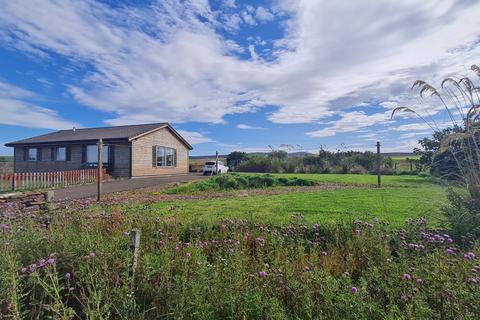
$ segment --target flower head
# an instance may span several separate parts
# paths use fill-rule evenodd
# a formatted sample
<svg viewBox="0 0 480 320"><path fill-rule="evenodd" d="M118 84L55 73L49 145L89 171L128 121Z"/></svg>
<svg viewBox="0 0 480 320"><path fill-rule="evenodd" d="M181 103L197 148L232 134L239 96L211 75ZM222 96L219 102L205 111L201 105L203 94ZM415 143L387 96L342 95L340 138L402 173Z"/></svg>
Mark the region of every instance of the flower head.
<svg viewBox="0 0 480 320"><path fill-rule="evenodd" d="M358 288L356 287L352 287L351 290L352 293L354 294L358 292Z"/></svg>
<svg viewBox="0 0 480 320"><path fill-rule="evenodd" d="M464 259L469 261L474 259L475 258L475 254L472 252L466 252L468 253L464 254Z"/></svg>
<svg viewBox="0 0 480 320"><path fill-rule="evenodd" d="M261 278L263 278L267 276L267 272L265 271L261 271L258 273Z"/></svg>
<svg viewBox="0 0 480 320"><path fill-rule="evenodd" d="M402 278L404 279L402 280L408 281L412 279L412 276L410 274L406 273L405 273Z"/></svg>

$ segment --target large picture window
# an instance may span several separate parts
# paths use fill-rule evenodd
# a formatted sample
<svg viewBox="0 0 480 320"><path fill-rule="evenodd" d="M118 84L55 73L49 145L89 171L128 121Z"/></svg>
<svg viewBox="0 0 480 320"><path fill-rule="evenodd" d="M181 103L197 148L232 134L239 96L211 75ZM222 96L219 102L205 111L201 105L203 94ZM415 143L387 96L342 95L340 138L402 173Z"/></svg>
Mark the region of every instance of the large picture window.
<svg viewBox="0 0 480 320"><path fill-rule="evenodd" d="M98 145L87 145L86 150L86 162L90 164L97 164L98 162ZM104 145L102 149L102 163L106 164L107 163L109 162L109 146Z"/></svg>
<svg viewBox="0 0 480 320"><path fill-rule="evenodd" d="M177 154L176 149L167 147L159 146L154 146L152 152L153 150L153 160L154 158L153 165L156 167L176 167L177 163L176 162Z"/></svg>

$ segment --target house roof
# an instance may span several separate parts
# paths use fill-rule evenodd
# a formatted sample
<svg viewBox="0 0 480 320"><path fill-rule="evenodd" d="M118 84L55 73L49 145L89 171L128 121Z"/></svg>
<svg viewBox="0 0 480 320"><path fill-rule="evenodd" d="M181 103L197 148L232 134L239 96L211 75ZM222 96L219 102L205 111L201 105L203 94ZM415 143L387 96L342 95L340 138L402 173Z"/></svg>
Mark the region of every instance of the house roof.
<svg viewBox="0 0 480 320"><path fill-rule="evenodd" d="M46 144L57 143L91 141L95 141L99 139L109 140L110 139L126 139L130 141L136 138L155 131L162 128L168 128L183 143L191 150L192 146L168 123L154 123L150 124L145 124L105 127L62 130L21 140L16 141L5 144L5 146L9 146L11 147L23 145Z"/></svg>

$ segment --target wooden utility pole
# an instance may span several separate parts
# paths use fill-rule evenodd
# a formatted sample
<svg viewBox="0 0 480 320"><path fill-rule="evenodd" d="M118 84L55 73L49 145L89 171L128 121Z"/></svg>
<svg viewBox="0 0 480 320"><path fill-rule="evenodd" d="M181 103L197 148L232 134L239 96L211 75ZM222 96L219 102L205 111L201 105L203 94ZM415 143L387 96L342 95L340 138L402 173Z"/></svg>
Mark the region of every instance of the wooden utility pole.
<svg viewBox="0 0 480 320"><path fill-rule="evenodd" d="M377 146L377 187L380 188L381 186L381 161L380 146L380 142L377 141L376 148Z"/></svg>
<svg viewBox="0 0 480 320"><path fill-rule="evenodd" d="M103 161L102 157L103 153L103 140L99 138L98 145L98 159L97 170L98 168L97 175L97 201L101 201L102 186L103 172Z"/></svg>
<svg viewBox="0 0 480 320"><path fill-rule="evenodd" d="M215 174L218 174L218 151L216 151L216 169Z"/></svg>

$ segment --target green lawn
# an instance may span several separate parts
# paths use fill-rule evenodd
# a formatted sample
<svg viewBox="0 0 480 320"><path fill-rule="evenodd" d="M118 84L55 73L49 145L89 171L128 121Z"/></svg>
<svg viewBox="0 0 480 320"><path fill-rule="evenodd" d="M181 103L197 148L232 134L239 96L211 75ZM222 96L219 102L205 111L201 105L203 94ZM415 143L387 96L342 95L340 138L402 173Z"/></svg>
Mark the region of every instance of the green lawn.
<svg viewBox="0 0 480 320"><path fill-rule="evenodd" d="M191 223L211 223L228 218L242 218L264 223L281 224L288 223L292 213L301 213L308 223L330 223L377 217L396 226L401 226L407 218L425 216L434 223L438 224L441 220L439 209L445 198L445 193L442 187L423 178L415 176L387 176L382 178L386 187L379 189L371 187L348 189L324 190L313 192L294 192L286 194L253 196L245 197L232 197L208 200L168 201L153 204L150 208L152 214ZM364 175L304 174L300 174L296 176L323 182L337 182L353 184L376 184L376 177ZM128 205L125 210L132 213L145 212L145 207L141 205Z"/></svg>
<svg viewBox="0 0 480 320"><path fill-rule="evenodd" d="M285 174L271 174L274 176L295 177L326 183L338 183L370 185L375 186L377 185L377 176L373 175L359 174ZM429 186L433 186L434 182L426 178L414 175L408 176L409 175L395 176L382 176L381 178L383 186L403 186L408 187ZM243 175L255 175L255 173L239 173Z"/></svg>

